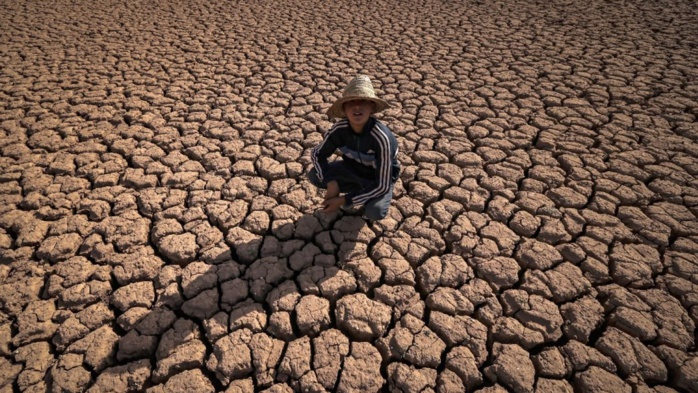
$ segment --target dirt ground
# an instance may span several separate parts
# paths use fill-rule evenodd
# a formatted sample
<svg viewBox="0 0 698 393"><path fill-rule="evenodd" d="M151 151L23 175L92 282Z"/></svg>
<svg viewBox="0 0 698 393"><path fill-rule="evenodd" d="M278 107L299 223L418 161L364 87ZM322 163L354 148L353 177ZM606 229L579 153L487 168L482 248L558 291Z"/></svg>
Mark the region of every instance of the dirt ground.
<svg viewBox="0 0 698 393"><path fill-rule="evenodd" d="M142 1L0 1L0 392L465 392L698 392L697 330L698 302L698 10L692 1L415 1ZM310 152L332 125L324 113L356 73L370 74L378 93L393 106L379 116L398 136L402 169L388 219L368 224L359 212L317 213L323 195L309 184Z"/></svg>

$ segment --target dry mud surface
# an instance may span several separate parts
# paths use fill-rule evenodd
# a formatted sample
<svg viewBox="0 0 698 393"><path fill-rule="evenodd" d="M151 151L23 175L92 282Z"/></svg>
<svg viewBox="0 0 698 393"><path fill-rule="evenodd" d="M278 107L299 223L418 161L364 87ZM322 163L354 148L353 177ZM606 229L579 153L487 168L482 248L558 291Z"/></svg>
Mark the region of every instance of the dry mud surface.
<svg viewBox="0 0 698 393"><path fill-rule="evenodd" d="M698 392L698 361L695 338L698 319L698 15L691 1L472 2L424 1L287 2L129 1L7 1L0 5L0 392L299 392ZM353 74L371 74L379 93L394 106L380 115L398 137L403 168L388 219L368 224L358 211L325 215L316 212L323 196L306 181L310 150L332 125L323 114Z"/></svg>

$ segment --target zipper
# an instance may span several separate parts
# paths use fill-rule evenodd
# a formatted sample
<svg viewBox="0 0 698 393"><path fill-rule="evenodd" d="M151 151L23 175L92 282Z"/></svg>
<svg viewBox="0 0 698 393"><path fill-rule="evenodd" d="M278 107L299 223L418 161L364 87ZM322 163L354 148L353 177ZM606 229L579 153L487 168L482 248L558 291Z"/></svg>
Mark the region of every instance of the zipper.
<svg viewBox="0 0 698 393"><path fill-rule="evenodd" d="M364 162L363 156L361 154L361 138L360 140L361 135L357 135L355 134L351 136L355 137L354 138L356 149L356 154L358 159L361 164L366 165Z"/></svg>
<svg viewBox="0 0 698 393"><path fill-rule="evenodd" d="M365 165L363 162L362 154L360 151L360 141L359 136L356 136L355 134L356 144L358 157L361 164Z"/></svg>

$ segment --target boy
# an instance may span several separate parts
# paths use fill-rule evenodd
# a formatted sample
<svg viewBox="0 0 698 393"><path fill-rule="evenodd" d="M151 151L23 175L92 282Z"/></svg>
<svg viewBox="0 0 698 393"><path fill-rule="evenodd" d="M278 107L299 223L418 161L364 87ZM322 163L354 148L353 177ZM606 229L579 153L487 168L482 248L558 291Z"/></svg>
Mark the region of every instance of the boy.
<svg viewBox="0 0 698 393"><path fill-rule="evenodd" d="M376 119L371 115L389 107L388 103L377 97L369 77L360 74L350 82L343 92L343 96L332 105L327 112L329 118L340 118L325 136L323 141L312 150L312 160L314 168L309 171L308 178L313 185L327 190L323 203L323 211L327 213L333 212L342 207L364 206L364 216L371 221L383 219L387 214L393 194L393 186L399 175L400 165L397 159L398 148L396 139L388 127ZM329 163L328 158L337 148L341 151L343 159Z"/></svg>

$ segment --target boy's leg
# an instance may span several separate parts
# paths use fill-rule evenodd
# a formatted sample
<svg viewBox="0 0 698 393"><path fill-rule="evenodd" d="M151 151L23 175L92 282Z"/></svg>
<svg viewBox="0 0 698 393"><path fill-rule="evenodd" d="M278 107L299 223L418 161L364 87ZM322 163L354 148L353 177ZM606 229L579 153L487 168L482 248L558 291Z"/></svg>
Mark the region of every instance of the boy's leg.
<svg viewBox="0 0 698 393"><path fill-rule="evenodd" d="M317 172L315 168L313 168L308 172L307 176L310 183L314 185L314 186L322 189L326 189L327 187L326 183L320 180L317 174Z"/></svg>
<svg viewBox="0 0 698 393"><path fill-rule="evenodd" d="M393 195L393 185L391 185L389 192L381 197L375 198L370 200L365 204L364 209L364 215L367 219L371 221L375 221L380 220L386 217L388 212Z"/></svg>
<svg viewBox="0 0 698 393"><path fill-rule="evenodd" d="M344 161L335 161L330 163L329 164L329 169L339 186L340 192L344 193L348 192L357 191L363 188L363 185L366 181L352 170ZM310 182L317 187L323 189L327 188L326 182L320 180L314 167L312 168L307 175Z"/></svg>

